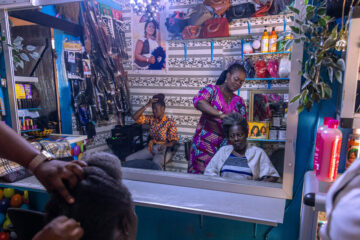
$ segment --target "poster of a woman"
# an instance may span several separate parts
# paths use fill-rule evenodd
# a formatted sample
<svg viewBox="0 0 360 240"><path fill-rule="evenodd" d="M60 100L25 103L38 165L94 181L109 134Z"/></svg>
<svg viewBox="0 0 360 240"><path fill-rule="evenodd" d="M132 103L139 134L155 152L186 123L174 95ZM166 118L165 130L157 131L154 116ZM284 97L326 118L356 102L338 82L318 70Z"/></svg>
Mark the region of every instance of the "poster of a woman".
<svg viewBox="0 0 360 240"><path fill-rule="evenodd" d="M160 26L163 26L160 15L156 15L155 19L150 19L145 16L138 16L135 14L133 14L133 23L132 27L133 31L133 70L166 70L166 44L164 40L165 38L160 30Z"/></svg>

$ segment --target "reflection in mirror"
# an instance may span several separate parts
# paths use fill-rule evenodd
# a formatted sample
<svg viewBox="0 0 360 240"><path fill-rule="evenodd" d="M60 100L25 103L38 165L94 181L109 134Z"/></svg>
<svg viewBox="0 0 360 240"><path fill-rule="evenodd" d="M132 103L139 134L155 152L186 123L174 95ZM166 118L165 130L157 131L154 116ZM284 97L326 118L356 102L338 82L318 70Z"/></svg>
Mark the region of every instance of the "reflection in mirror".
<svg viewBox="0 0 360 240"><path fill-rule="evenodd" d="M249 109L249 121L243 118L241 114L232 114L222 120L225 122L224 133L229 138L229 145L219 149L215 155L204 169L204 175L223 177L228 179L245 180L253 180L277 182L282 182L285 147L286 116L288 100L288 95L286 91L282 90L257 90L255 91L250 91L248 95ZM173 120L165 115L166 109L165 103L163 103L164 95L158 94L149 99L144 106L139 108L133 116L135 122L144 126L135 125L126 130L138 142L139 146L135 151L124 155L124 167L158 170L172 171L173 169L167 167L174 157L177 157L179 153L189 162L192 138L182 139L178 142L179 137L178 130ZM165 142L167 146L161 150L161 142ZM155 141L149 136L156 136L159 141ZM119 133L125 129L118 129ZM181 172L186 172L186 168ZM152 155L150 152L151 147Z"/></svg>

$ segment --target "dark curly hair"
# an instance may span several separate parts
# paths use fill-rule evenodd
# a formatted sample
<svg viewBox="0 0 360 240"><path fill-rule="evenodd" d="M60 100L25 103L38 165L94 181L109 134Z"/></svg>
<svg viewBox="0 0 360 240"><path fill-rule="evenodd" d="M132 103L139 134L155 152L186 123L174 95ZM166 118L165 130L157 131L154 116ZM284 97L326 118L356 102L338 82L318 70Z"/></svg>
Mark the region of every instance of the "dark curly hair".
<svg viewBox="0 0 360 240"><path fill-rule="evenodd" d="M165 95L161 93L154 95L153 98L157 98L159 100L151 105L155 106L157 104L158 104L164 107L166 106L165 103Z"/></svg>
<svg viewBox="0 0 360 240"><path fill-rule="evenodd" d="M216 85L221 85L225 82L227 74L228 73L233 74L235 70L236 71L240 71L246 74L246 71L243 65L239 63L235 63L231 65L230 65L227 70L224 70L219 77L216 83Z"/></svg>
<svg viewBox="0 0 360 240"><path fill-rule="evenodd" d="M122 184L121 179L122 178L120 160L114 155L102 152L85 154L83 159L87 162L88 166L84 168L85 177L78 184L73 190L69 188L72 195L76 200L74 204L69 204L57 193L52 193L51 198L46 207L46 223L62 214L79 222L84 230L83 240L113 239L115 229L118 229L125 234L124 224L126 220L130 219L130 214L132 210L132 204L131 195L126 187Z"/></svg>
<svg viewBox="0 0 360 240"><path fill-rule="evenodd" d="M229 136L229 131L232 126L240 126L245 133L248 133L248 124L246 119L242 117L243 116L239 113L231 113L224 118L222 124L225 136L227 139Z"/></svg>

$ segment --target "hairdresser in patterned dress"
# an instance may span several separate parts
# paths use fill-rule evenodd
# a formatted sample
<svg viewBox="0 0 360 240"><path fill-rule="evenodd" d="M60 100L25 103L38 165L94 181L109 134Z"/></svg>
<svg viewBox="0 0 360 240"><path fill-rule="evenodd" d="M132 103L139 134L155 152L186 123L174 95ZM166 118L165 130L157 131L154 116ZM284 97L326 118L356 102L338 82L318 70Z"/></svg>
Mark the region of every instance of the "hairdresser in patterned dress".
<svg viewBox="0 0 360 240"><path fill-rule="evenodd" d="M196 109L200 110L202 114L196 130L190 152L190 161L188 171L189 173L198 174L203 174L206 167L219 148L228 144L228 141L225 137L222 127L222 119L228 114L235 112L239 112L246 120L246 107L242 98L234 94L243 84L245 80L246 74L244 67L240 64L234 62L227 70L223 71L216 83L216 85L209 85L203 88L199 91L198 95L194 97L193 102Z"/></svg>

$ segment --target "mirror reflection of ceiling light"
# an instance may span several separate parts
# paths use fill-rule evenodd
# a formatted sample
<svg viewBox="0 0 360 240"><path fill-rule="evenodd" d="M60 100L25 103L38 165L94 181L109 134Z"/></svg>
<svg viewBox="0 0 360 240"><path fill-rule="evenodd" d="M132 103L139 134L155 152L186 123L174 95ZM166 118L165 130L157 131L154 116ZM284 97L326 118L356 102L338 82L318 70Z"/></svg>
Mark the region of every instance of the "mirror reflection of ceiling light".
<svg viewBox="0 0 360 240"><path fill-rule="evenodd" d="M159 13L160 11L164 9L164 7L161 3L161 0L130 0L130 3L134 12L135 13L140 16L144 16L149 20L151 21L155 19Z"/></svg>

